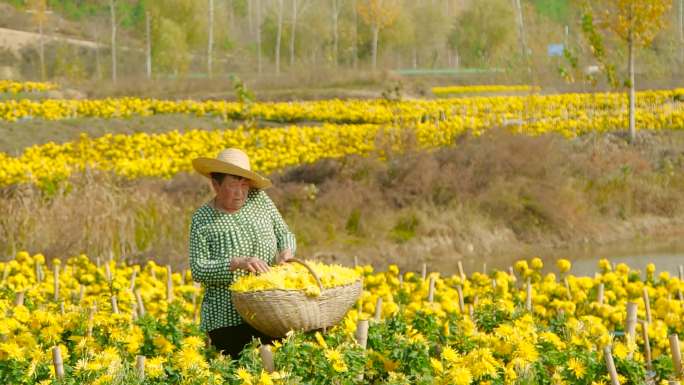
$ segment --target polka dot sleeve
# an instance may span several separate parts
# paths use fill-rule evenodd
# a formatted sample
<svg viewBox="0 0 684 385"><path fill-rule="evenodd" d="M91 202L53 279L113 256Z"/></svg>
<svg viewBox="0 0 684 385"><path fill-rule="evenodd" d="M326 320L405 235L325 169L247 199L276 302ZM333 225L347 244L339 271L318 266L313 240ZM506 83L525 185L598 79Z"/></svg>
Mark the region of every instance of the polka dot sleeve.
<svg viewBox="0 0 684 385"><path fill-rule="evenodd" d="M228 283L232 282L232 273L229 269L230 263L230 259L211 259L209 256L209 250L206 239L201 233L196 223L196 219L193 216L190 233L189 246L189 262L192 276L195 281L207 284L215 284Z"/></svg>

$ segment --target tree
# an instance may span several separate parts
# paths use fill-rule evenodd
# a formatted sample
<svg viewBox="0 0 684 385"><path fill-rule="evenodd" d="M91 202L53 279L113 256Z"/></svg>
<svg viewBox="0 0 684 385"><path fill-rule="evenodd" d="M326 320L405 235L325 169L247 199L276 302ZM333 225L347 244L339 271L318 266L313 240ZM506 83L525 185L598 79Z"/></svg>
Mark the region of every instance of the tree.
<svg viewBox="0 0 684 385"><path fill-rule="evenodd" d="M370 27L372 35L372 44L371 48L372 56L372 69L375 70L377 66L377 56L379 33L381 29L391 26L396 20L399 14L399 3L395 0L364 0L358 3L357 10L359 15L362 19L364 23Z"/></svg>
<svg viewBox="0 0 684 385"><path fill-rule="evenodd" d="M275 46L275 66L276 74L280 74L280 52L282 36L283 12L283 0L277 0L277 30Z"/></svg>
<svg viewBox="0 0 684 385"><path fill-rule="evenodd" d="M596 2L585 0L583 3L582 30L589 43L592 53L601 64L611 84L617 84L614 67L607 62L601 32L605 35L611 33L621 41L626 44L628 52L628 61L627 65L628 79L625 84L629 89L628 93L629 101L629 125L630 141L634 141L636 136L635 117L635 57L637 47L648 47L664 25L663 15L667 12L672 4L672 0L604 0L600 2Z"/></svg>
<svg viewBox="0 0 684 385"><path fill-rule="evenodd" d="M116 4L116 0L110 0L109 5L110 5L111 23L111 45L112 67L112 82L116 83L117 79L117 69L116 46L117 29L116 10L115 12Z"/></svg>
<svg viewBox="0 0 684 385"><path fill-rule="evenodd" d="M455 21L448 39L449 45L458 52L464 64L474 66L490 66L496 52L502 48L511 45L513 37L513 22L514 16L508 0L481 0L477 5L473 4L459 15Z"/></svg>
<svg viewBox="0 0 684 385"><path fill-rule="evenodd" d="M289 62L290 66L294 66L295 52L295 43L297 22L299 14L304 11L307 4L306 0L301 1L303 2L301 7L298 6L298 0L292 0L292 18L290 35L289 56Z"/></svg>
<svg viewBox="0 0 684 385"><path fill-rule="evenodd" d="M213 73L212 68L212 57L213 53L214 33L214 0L208 0L208 36L207 59L207 65L208 77L212 78Z"/></svg>
<svg viewBox="0 0 684 385"><path fill-rule="evenodd" d="M343 3L343 0L331 0L332 29L333 41L332 55L333 59L334 66L338 66L339 44L339 18L341 11L341 7Z"/></svg>
<svg viewBox="0 0 684 385"><path fill-rule="evenodd" d="M33 14L32 17L33 22L38 26L39 32L39 51L40 69L41 79L43 82L46 78L45 58L44 51L44 34L43 27L47 20L47 14L51 13L48 9L46 0L31 0L28 4L28 12Z"/></svg>

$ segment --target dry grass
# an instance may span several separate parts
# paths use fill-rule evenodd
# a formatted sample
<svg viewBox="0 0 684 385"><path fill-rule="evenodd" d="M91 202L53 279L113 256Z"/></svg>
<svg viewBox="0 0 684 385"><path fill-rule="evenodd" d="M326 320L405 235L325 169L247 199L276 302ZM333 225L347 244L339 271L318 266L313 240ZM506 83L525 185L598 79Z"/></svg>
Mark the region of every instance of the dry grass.
<svg viewBox="0 0 684 385"><path fill-rule="evenodd" d="M604 135L571 141L551 135L538 137L518 136L494 130L481 138L464 138L453 148L393 155L385 162L374 158L350 157L297 167L273 176L276 188L268 190L298 238L299 253L327 260L350 262L352 254L379 265L397 261L406 268L417 268L423 260L448 264L465 256L494 256L525 248L575 244L587 240L617 239L636 235L631 233L617 233L615 224L629 224L645 217L658 217L665 223L684 220L684 151L684 133L672 132L642 136L637 146L629 146L617 135ZM187 263L187 232L191 212L211 196L207 183L200 176L183 174L171 180L146 180L128 181L101 174L75 176L70 185L48 196L32 187L11 187L0 192L0 253L8 254L22 248L51 257L63 257L77 254L106 255L111 251L136 262L151 258L183 266Z"/></svg>

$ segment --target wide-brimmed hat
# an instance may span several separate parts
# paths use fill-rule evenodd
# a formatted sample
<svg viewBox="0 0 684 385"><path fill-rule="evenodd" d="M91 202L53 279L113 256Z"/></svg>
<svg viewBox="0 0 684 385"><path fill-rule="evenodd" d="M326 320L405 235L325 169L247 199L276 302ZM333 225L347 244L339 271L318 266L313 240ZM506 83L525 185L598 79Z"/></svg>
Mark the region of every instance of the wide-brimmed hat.
<svg viewBox="0 0 684 385"><path fill-rule="evenodd" d="M216 158L205 158L203 157L192 160L192 165L197 172L206 177L211 178L211 173L222 173L239 176L243 177L250 180L252 187L263 189L270 187L272 185L270 180L251 170L249 158L247 154L241 150L236 148L230 148L222 151L218 154Z"/></svg>

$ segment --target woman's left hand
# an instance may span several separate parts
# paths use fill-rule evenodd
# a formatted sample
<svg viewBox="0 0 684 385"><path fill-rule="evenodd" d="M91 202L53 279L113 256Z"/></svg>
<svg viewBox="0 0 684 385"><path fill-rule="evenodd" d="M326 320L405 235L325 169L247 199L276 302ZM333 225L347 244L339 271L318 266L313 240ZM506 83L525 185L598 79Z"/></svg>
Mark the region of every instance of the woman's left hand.
<svg viewBox="0 0 684 385"><path fill-rule="evenodd" d="M277 259L277 264L282 264L286 262L288 260L292 259L293 257L292 253L290 249L286 249L281 252L280 253Z"/></svg>

